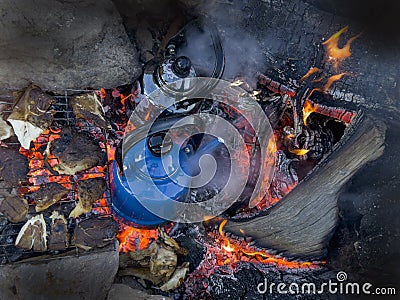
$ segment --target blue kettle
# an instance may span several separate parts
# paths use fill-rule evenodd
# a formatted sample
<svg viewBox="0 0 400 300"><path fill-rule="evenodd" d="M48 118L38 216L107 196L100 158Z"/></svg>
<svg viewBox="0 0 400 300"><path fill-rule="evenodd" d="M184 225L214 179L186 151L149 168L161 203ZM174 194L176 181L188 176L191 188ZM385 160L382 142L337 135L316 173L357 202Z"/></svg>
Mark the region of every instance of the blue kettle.
<svg viewBox="0 0 400 300"><path fill-rule="evenodd" d="M195 134L186 139L183 143L175 141L171 136L166 134L172 122L176 121L176 117L172 119L156 121L149 131L144 130L134 131L125 140L124 152L120 162L112 161L112 178L111 182L112 204L113 211L126 222L139 227L150 227L159 225L175 218L181 213L177 208L177 202L185 202L188 194L192 176L199 172L199 160L205 154L211 154L217 147L221 145L221 141L215 138L201 146L201 135ZM185 125L186 129L190 132L198 121L197 119L193 124Z"/></svg>

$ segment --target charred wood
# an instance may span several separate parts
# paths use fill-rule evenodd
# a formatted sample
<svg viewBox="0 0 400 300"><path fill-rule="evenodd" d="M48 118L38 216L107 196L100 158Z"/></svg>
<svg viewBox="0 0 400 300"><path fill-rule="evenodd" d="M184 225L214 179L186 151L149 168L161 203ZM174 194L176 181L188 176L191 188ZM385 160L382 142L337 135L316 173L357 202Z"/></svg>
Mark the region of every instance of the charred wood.
<svg viewBox="0 0 400 300"><path fill-rule="evenodd" d="M49 250L65 250L69 245L69 235L68 233L67 222L64 216L59 214L57 211L54 211L50 217L52 221L51 223L50 236L49 234L48 246Z"/></svg>
<svg viewBox="0 0 400 300"><path fill-rule="evenodd" d="M20 231L15 242L15 245L20 248L27 250L33 249L35 251L42 252L47 250L47 240L46 225L42 213L40 215L33 217L27 221Z"/></svg>
<svg viewBox="0 0 400 300"><path fill-rule="evenodd" d="M256 244L261 247L278 250L287 258L298 257L304 259L319 259L326 255L326 248L329 241L337 224L337 198L342 187L357 171L367 163L379 157L384 152L385 127L383 123L375 122L369 118L363 118L352 131L347 133L343 140L335 145L334 152L323 159L312 174L304 179L295 189L273 207L259 214L251 220L229 221L225 227L226 231L241 236L241 230L245 231L247 236L251 236Z"/></svg>
<svg viewBox="0 0 400 300"><path fill-rule="evenodd" d="M79 181L77 189L78 191L78 197L79 201L77 205L74 209L70 214L69 217L76 218L83 214L90 212L92 208L93 203L98 200L102 197L106 189L106 183L104 178L91 178L91 179Z"/></svg>
<svg viewBox="0 0 400 300"><path fill-rule="evenodd" d="M28 172L28 162L25 156L21 155L18 151L8 148L0 147L0 179L4 180L7 183L11 186L16 186L26 181L26 176Z"/></svg>
<svg viewBox="0 0 400 300"><path fill-rule="evenodd" d="M44 210L61 200L61 199L69 193L69 190L57 183L53 182L52 182L43 186L37 191L33 194L33 197L36 204L36 211L39 212Z"/></svg>
<svg viewBox="0 0 400 300"><path fill-rule="evenodd" d="M10 222L15 223L21 222L25 220L27 215L29 206L27 200L23 198L16 195L8 194L9 193L0 192L0 213L4 215Z"/></svg>
<svg viewBox="0 0 400 300"><path fill-rule="evenodd" d="M105 154L101 149L99 143L95 141L93 137L87 134L78 132L74 132L69 128L64 128L61 134L61 138L50 142L46 150L46 159L48 160L49 155L53 155L60 161L52 169L60 174L73 175L79 172L93 167L99 165L103 166L105 163Z"/></svg>

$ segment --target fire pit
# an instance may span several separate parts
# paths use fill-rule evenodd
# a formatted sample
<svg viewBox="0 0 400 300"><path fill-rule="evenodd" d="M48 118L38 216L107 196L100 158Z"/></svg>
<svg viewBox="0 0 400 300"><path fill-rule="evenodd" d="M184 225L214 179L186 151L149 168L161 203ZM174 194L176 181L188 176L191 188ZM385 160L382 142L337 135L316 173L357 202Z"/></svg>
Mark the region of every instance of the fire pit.
<svg viewBox="0 0 400 300"><path fill-rule="evenodd" d="M210 299L233 298L242 299L284 298L276 286L301 286L295 293L302 300L317 292L302 292L304 285L344 284L352 279L365 282L369 275L358 273L344 263L347 257L357 257L362 266L367 259L363 234L373 228L356 211L365 210L362 204L343 200L354 188L351 178L360 183L363 179L359 170L381 156L394 131L377 113L370 113L371 108L388 109L390 102L373 104L359 88L364 85L359 65L364 33L354 24L338 19L327 29L325 18L319 30L316 21L318 15L329 16L304 1L295 1L292 12L275 1L238 3L218 1L204 4L190 1L164 7L165 12L173 10L151 26L145 22L134 22L125 9L133 4L143 14L157 15L157 7L149 8L135 0L126 5L115 1L131 39L137 42L144 67L143 76L112 85L50 90L49 85L37 82L14 94L14 99L1 98L0 163L0 274L3 279L0 288L1 298L46 299L79 297L86 299L120 297L124 292L132 299L149 293L177 299ZM305 33L314 25L315 35L299 35L298 44L302 54L293 45L294 37L288 33L292 15L295 25L299 20L295 6L304 8ZM222 16L221 9L238 17L237 24ZM273 17L266 23L272 31L264 29L265 14ZM257 28L258 42L248 28ZM320 297L328 296L332 292L323 290ZM288 41L286 48L282 48L282 41ZM278 29L281 21L286 29Z"/></svg>

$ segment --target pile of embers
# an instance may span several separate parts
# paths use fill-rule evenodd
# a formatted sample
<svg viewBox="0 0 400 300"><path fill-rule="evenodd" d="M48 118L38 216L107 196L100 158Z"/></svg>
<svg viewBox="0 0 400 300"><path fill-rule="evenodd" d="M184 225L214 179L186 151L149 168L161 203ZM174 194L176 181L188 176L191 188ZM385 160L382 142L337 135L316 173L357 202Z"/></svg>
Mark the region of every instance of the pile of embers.
<svg viewBox="0 0 400 300"><path fill-rule="evenodd" d="M9 132L14 132L18 139L13 135L2 141L0 164L0 195L1 199L0 210L3 215L1 233L1 257L3 263L12 262L27 256L35 255L48 251L55 253L77 247L87 250L97 247L103 247L114 239L118 231L118 225L103 209L107 206L108 188L106 138L105 131L98 126L104 127L106 123L98 109L102 110L102 106L93 92L83 94L72 98L66 97L55 97L42 92L39 87L32 85L16 96L13 106L7 104L2 112L12 127L5 123Z"/></svg>

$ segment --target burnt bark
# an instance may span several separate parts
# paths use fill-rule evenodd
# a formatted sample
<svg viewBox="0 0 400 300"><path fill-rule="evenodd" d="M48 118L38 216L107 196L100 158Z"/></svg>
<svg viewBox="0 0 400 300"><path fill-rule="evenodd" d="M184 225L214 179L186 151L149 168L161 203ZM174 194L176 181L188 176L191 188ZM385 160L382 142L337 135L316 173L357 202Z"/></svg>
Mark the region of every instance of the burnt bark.
<svg viewBox="0 0 400 300"><path fill-rule="evenodd" d="M327 156L310 176L305 178L295 189L273 207L250 220L235 222L231 221L226 224L225 230L241 237L241 230L254 239L256 245L277 251L284 256L289 258L320 259L326 255L328 243L337 224L338 218L338 212L337 200L340 192L345 183L364 165L382 155L384 149L385 127L383 123L373 121L369 118L363 118L353 132L348 133L348 138L344 141L338 142L333 153Z"/></svg>

